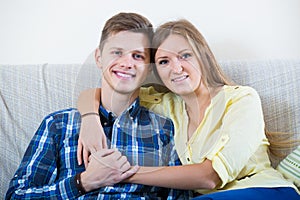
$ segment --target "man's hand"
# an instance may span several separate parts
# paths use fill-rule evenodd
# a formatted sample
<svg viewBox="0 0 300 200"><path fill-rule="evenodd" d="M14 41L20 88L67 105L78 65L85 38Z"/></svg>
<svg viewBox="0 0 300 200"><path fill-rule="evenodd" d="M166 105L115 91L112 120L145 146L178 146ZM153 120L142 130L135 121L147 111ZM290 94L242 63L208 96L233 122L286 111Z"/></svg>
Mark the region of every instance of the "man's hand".
<svg viewBox="0 0 300 200"><path fill-rule="evenodd" d="M138 166L132 167L128 162L126 157L121 155L119 151L115 149L102 149L102 150L92 153L90 157L90 161L86 171L81 174L81 179L82 185L86 191L90 191L102 187L106 186L110 186L122 181L127 178L131 176L137 172L139 168Z"/></svg>
<svg viewBox="0 0 300 200"><path fill-rule="evenodd" d="M80 131L78 143L77 156L77 160L79 165L81 165L83 160L84 162L85 166L87 169L89 156L93 153L102 149L107 148L107 144L106 137L105 135L99 119L99 116L95 115L89 115L82 118L81 126Z"/></svg>

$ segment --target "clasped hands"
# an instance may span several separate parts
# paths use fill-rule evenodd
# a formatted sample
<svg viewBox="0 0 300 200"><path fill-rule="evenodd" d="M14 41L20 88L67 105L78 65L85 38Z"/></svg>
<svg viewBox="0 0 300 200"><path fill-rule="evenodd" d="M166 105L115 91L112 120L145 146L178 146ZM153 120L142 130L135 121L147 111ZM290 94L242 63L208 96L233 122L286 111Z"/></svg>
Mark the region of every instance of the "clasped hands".
<svg viewBox="0 0 300 200"><path fill-rule="evenodd" d="M85 171L81 174L81 181L83 186L86 191L90 191L102 187L107 186L111 186L124 180L128 178L137 172L139 168L138 166L131 166L126 157L121 155L121 153L116 149L101 149L101 150L91 153L88 164Z"/></svg>
<svg viewBox="0 0 300 200"><path fill-rule="evenodd" d="M117 149L108 149L107 146L106 137L103 130L101 126L94 127L86 125L88 126L82 126L80 132L78 143L78 149L77 154L78 164L81 165L83 160L86 169L81 175L81 181L84 188L87 192L102 187L106 186L110 186L125 180L134 174L139 170L139 166L131 166L126 157L121 154ZM93 120L92 118L86 117L85 120ZM98 144L97 141L102 141ZM88 123L81 123L84 124L90 124ZM84 134L80 133L84 132ZM92 134L85 134L90 133Z"/></svg>

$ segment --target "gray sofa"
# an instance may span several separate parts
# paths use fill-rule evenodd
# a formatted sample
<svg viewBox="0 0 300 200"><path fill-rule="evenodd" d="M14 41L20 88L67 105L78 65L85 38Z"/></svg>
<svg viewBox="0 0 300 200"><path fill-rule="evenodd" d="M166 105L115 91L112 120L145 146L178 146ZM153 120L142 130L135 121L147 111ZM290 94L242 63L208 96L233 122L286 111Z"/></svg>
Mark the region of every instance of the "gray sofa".
<svg viewBox="0 0 300 200"><path fill-rule="evenodd" d="M68 64L64 65L50 64L41 64L39 65L0 65L0 124L0 199L4 198L9 182L18 166L28 144L43 118L47 114L57 110L69 107L76 107L77 96L81 90L98 86L100 81L99 76L99 72L94 64ZM236 82L243 85L249 85L256 89L261 96L266 125L270 131L280 131L293 133L294 139L300 139L300 60L275 60L253 61L239 60L241 61L224 61L220 63L225 72ZM275 168L281 159L276 157L272 157L272 163Z"/></svg>

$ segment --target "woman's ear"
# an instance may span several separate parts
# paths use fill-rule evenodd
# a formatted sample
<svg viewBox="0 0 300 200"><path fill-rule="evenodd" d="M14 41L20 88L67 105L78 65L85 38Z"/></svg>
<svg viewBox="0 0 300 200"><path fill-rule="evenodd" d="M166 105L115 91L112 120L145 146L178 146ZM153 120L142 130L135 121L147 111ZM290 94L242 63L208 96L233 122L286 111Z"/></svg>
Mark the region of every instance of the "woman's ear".
<svg viewBox="0 0 300 200"><path fill-rule="evenodd" d="M94 58L95 56L95 61L98 67L98 68L102 69L101 62L101 53L99 48L96 48Z"/></svg>

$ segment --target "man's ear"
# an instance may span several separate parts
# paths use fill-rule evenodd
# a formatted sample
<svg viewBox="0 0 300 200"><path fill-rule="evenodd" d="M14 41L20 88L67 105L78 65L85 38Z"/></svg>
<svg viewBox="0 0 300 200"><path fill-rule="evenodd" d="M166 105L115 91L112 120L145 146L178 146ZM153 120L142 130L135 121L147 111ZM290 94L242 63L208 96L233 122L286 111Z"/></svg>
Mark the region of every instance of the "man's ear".
<svg viewBox="0 0 300 200"><path fill-rule="evenodd" d="M101 60L101 52L99 48L96 48L94 58L95 56L95 61L98 67L98 68L102 69Z"/></svg>

